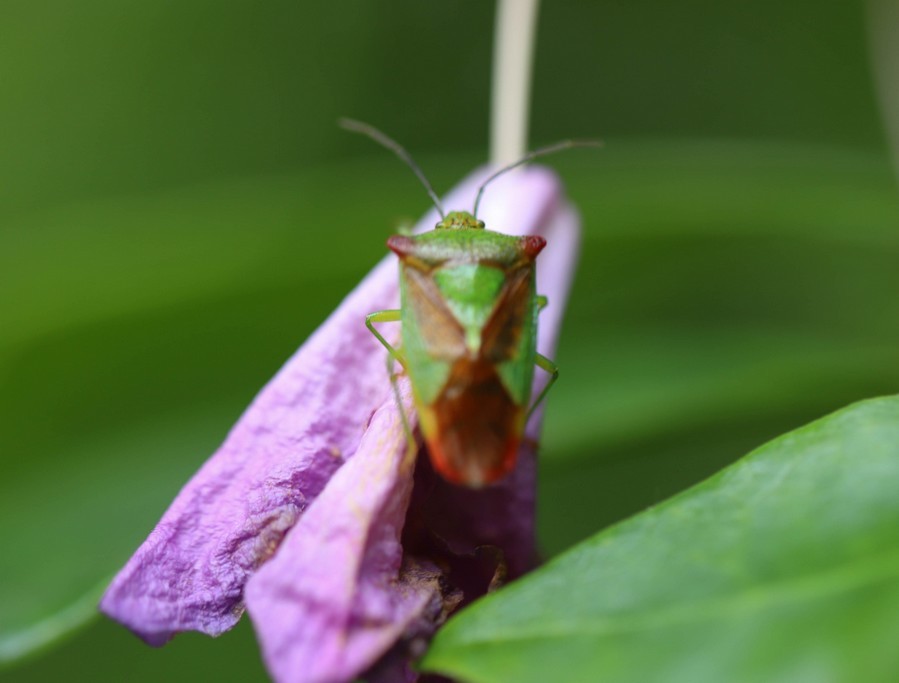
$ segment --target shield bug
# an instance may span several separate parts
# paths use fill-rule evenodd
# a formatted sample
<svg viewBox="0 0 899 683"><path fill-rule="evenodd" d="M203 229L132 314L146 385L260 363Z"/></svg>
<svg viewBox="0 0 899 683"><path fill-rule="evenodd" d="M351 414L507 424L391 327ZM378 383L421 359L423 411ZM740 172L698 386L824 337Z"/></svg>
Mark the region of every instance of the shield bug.
<svg viewBox="0 0 899 683"><path fill-rule="evenodd" d="M367 316L365 324L388 351L390 376L396 392L394 361L399 362L409 376L420 425L434 468L448 481L477 488L496 481L513 469L527 419L559 376L556 364L536 351L537 317L548 301L536 292L536 258L547 243L541 236L514 236L488 230L476 214L485 188L500 175L541 155L577 146L598 146L596 142L567 141L539 149L488 177L479 188L472 212L458 211L445 212L430 183L403 147L376 129L361 122L344 119L340 123L346 129L367 135L394 152L414 170L443 219L430 231L416 235L393 235L386 244L400 259L400 309L374 312ZM375 327L376 323L401 322L401 345L394 348ZM551 374L548 383L532 403L531 396L535 366Z"/></svg>

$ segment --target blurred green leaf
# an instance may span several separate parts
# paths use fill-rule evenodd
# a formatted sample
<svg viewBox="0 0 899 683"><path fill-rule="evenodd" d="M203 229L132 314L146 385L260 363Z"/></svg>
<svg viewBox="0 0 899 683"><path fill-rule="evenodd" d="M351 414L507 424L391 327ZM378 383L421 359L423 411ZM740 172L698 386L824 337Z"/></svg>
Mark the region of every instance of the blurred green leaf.
<svg viewBox="0 0 899 683"><path fill-rule="evenodd" d="M93 683L158 683L172 681L213 681L224 683L263 683L271 680L263 667L252 627L245 619L231 631L215 639L196 633L184 633L161 649L149 647L118 624L105 619L97 619L58 647L28 661L27 665L3 671L0 679L20 683L44 683L66 679L89 681Z"/></svg>
<svg viewBox="0 0 899 683"><path fill-rule="evenodd" d="M163 0L110 7L110 1L6 0L0 4L0 80L0 147L10 162L0 166L0 206L43 206L74 198L100 197L246 175L263 175L339 157L363 147L333 125L338 116L353 115L381 126L413 152L485 148L493 21L493 3L442 4L403 0L375 4L359 0L342 3L271 0L267 3ZM700 0L605 3L560 0L541 7L539 52L534 75L533 142L540 144L564 137L693 136L787 139L875 146L883 142L865 41L864 4L859 0L741 3ZM463 37L456 49L445 49L454 35Z"/></svg>
<svg viewBox="0 0 899 683"><path fill-rule="evenodd" d="M862 402L775 440L704 483L577 546L536 573L464 611L439 632L423 667L478 682L542 681L561 676L568 682L698 682L893 681L899 662L895 644L899 629L899 426L899 396Z"/></svg>

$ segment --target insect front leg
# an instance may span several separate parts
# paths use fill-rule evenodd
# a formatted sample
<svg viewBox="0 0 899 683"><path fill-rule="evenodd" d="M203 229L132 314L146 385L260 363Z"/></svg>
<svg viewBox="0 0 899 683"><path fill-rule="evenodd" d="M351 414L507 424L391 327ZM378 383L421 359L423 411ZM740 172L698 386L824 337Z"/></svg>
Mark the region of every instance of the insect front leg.
<svg viewBox="0 0 899 683"><path fill-rule="evenodd" d="M375 323L390 322L397 322L401 321L401 309L392 309L374 312L366 316L365 321L365 325L369 330L387 350L391 357L401 363L405 368L405 364L400 350L391 345L379 332L374 326Z"/></svg>
<svg viewBox="0 0 899 683"><path fill-rule="evenodd" d="M407 447L405 459L408 462L413 461L418 452L417 443L411 429L409 420L402 402L398 384L398 376L395 370L395 364L396 360L393 355L388 355L387 360L387 369L394 395L394 398L400 413L403 427L407 442Z"/></svg>
<svg viewBox="0 0 899 683"><path fill-rule="evenodd" d="M553 361L538 353L535 360L535 365L552 375L546 385L537 397L529 409L527 415L528 419L545 397L552 386L558 378L559 374L559 368Z"/></svg>
<svg viewBox="0 0 899 683"><path fill-rule="evenodd" d="M407 452L406 459L411 460L417 454L417 445L413 435L407 415L401 399L395 367L395 363L398 362L405 367L402 351L389 343L377 330L374 326L375 323L388 322L399 322L401 318L401 310L395 309L375 312L366 316L365 323L367 327L372 333L388 351L387 362L387 369L396 403L400 413L403 426L407 441Z"/></svg>
<svg viewBox="0 0 899 683"><path fill-rule="evenodd" d="M540 312L548 306L548 298L544 295L537 295L536 297L537 309L538 313Z"/></svg>

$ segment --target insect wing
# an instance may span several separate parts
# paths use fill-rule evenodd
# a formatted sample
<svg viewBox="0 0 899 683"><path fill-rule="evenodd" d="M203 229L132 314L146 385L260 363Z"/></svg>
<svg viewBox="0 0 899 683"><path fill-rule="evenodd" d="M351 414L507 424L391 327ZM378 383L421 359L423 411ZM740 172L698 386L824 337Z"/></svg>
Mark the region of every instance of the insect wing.
<svg viewBox="0 0 899 683"><path fill-rule="evenodd" d="M464 328L453 314L450 305L430 274L408 265L403 268L404 343L422 427L435 468L448 480L473 486L489 483L501 477L513 467L524 424L525 410L532 378L535 340L533 263L511 270L491 304L492 309L483 328L480 348L473 354L466 345Z"/></svg>

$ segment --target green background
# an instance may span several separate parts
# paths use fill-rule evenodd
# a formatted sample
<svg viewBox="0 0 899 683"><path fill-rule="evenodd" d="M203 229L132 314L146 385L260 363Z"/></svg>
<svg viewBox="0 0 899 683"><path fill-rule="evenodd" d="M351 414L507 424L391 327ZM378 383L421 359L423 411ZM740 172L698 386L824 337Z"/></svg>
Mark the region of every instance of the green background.
<svg viewBox="0 0 899 683"><path fill-rule="evenodd" d="M0 5L0 552L0 651L35 623L61 614L63 625L85 623L75 635L2 672L3 681L265 680L248 623L217 641L185 634L161 651L148 649L116 624L89 618L96 592L145 536L184 481L211 453L256 391L385 251L383 241L399 224L423 214L428 201L409 172L386 152L335 127L341 114L372 122L407 145L441 192L485 159L493 10L487 2L132 2L7 0ZM552 158L584 218L585 242L558 358L563 374L548 404L541 477L540 537L547 556L698 481L768 439L855 399L898 391L899 206L870 74L863 4L845 0L727 3L708 0L583 3L546 1L541 10L534 80L531 139L535 145L569 137L603 137L607 149Z"/></svg>

